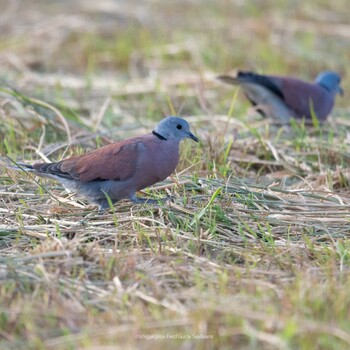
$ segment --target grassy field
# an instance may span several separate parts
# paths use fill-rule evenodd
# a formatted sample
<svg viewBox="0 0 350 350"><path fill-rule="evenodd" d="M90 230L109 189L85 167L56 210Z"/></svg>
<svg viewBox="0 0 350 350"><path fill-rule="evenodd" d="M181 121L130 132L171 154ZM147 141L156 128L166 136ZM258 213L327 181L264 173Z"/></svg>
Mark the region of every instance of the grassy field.
<svg viewBox="0 0 350 350"><path fill-rule="evenodd" d="M350 170L350 105L349 101L350 11L348 0L278 1L181 0L177 1L3 0L0 6L0 153L18 161L52 161L87 151L116 140L148 132L164 115L177 114L186 117L201 143L183 142L179 167L171 178L144 191L143 195L153 198L174 195L174 202L161 205L133 205L127 201L118 202L113 211L99 216L95 208L65 192L59 184L0 167L0 349L238 349L350 349ZM238 90L215 81L215 75L238 68L266 73L291 74L310 81L322 70L337 70L343 77L344 98L339 98L327 125L310 127L294 124L284 129L257 115Z"/></svg>

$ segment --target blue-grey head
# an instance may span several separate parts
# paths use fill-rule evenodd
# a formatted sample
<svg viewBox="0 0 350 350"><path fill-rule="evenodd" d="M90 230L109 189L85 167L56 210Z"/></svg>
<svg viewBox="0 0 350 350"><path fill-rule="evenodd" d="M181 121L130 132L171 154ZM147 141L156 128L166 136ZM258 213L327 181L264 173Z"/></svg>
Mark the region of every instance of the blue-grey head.
<svg viewBox="0 0 350 350"><path fill-rule="evenodd" d="M335 72L329 71L323 71L325 72L321 72L317 77L316 76L315 83L319 85L325 89L334 96L338 93L342 96L343 94L343 90L341 86L340 87L341 82L341 78L339 74Z"/></svg>
<svg viewBox="0 0 350 350"><path fill-rule="evenodd" d="M197 142L198 142L197 137L192 134L190 130L190 127L186 120L179 117L174 116L170 116L163 119L158 123L152 133L159 138L165 140L171 139L175 140L180 141L186 138L189 138Z"/></svg>

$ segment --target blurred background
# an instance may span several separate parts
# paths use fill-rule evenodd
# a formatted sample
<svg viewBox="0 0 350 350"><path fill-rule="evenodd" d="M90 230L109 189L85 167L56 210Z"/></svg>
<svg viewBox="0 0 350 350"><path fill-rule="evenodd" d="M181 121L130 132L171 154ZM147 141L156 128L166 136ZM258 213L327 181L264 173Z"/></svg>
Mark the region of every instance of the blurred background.
<svg viewBox="0 0 350 350"><path fill-rule="evenodd" d="M64 0L1 0L0 7L0 76L3 82L27 95L58 103L75 112L84 125L102 128L143 121L148 118L159 120L163 115L175 112L184 115L211 116L228 114L232 100L233 89L220 84L213 79L217 73L222 73L237 69L248 69L263 73L293 75L306 80L313 80L320 70L335 70L343 75L345 92L350 90L347 75L350 58L350 11L347 0L325 1L291 1L191 0L170 1ZM247 120L247 103L241 95L235 106L235 118ZM346 97L337 101L336 115L350 108ZM98 115L105 102L107 106L101 122ZM113 98L106 102L108 95ZM69 113L64 116L69 119Z"/></svg>

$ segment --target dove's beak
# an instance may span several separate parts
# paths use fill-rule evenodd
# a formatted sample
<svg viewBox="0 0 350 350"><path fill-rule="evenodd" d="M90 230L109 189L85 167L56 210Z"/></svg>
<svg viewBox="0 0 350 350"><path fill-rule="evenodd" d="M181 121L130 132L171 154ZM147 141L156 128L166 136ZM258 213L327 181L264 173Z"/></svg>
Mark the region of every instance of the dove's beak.
<svg viewBox="0 0 350 350"><path fill-rule="evenodd" d="M196 142L198 142L198 138L190 132L187 134L187 137L195 141Z"/></svg>

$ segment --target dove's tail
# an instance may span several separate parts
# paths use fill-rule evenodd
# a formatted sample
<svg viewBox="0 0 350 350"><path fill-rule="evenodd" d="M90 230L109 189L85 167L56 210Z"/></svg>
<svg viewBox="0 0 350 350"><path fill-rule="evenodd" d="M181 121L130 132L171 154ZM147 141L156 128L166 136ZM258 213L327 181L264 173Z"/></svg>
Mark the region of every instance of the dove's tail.
<svg viewBox="0 0 350 350"><path fill-rule="evenodd" d="M27 163L16 162L11 159L5 159L1 158L0 161L0 167L4 167L10 169L21 171L32 172L30 171L35 171L32 165L26 164Z"/></svg>

